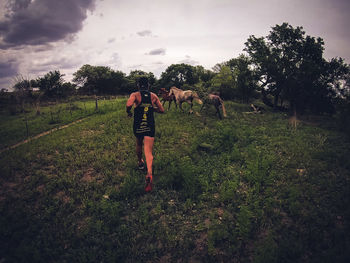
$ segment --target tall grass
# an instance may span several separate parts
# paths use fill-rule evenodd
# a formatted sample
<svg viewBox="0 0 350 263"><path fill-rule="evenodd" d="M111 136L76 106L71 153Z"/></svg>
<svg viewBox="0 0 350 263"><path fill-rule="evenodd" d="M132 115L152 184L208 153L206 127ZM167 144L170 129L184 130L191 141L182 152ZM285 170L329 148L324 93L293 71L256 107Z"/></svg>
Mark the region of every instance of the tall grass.
<svg viewBox="0 0 350 263"><path fill-rule="evenodd" d="M249 106L232 102L226 102L228 117L220 121L211 109L200 114L189 115L174 108L162 115L156 115L156 135L154 149L154 191L150 194L144 194L144 173L136 170L135 139L132 134L132 119L126 118L124 98L117 101L108 101L95 113L93 102L87 104L87 115L72 114L72 119L62 117L63 123L86 116L84 121L31 141L16 148L0 153L0 261L11 262L146 262L190 262L346 262L349 258L349 176L350 166L349 155L350 143L342 133L301 122L296 130L289 127L287 116L269 111L262 115L245 114ZM12 123L22 123L18 115L2 127L9 130ZM19 139L9 136L1 144L8 145ZM195 105L195 111L199 110L200 105ZM46 129L44 124L38 133Z"/></svg>

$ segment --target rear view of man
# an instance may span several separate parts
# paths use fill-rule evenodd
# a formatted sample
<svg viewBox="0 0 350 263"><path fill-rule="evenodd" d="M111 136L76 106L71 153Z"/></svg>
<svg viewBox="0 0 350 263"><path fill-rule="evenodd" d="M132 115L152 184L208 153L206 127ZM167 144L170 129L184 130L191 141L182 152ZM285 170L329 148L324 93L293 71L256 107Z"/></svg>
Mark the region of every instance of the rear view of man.
<svg viewBox="0 0 350 263"><path fill-rule="evenodd" d="M164 109L157 95L149 91L148 77L139 77L138 84L139 91L131 94L126 105L126 110L129 117L132 117L131 109L134 105L134 114L133 131L136 138L136 152L138 160L138 167L143 170L145 166L144 160L142 158L142 146L144 146L144 151L146 159L147 169L145 192L149 192L152 190L153 174L152 168L153 164L153 149L155 130L154 111L160 113L164 113Z"/></svg>

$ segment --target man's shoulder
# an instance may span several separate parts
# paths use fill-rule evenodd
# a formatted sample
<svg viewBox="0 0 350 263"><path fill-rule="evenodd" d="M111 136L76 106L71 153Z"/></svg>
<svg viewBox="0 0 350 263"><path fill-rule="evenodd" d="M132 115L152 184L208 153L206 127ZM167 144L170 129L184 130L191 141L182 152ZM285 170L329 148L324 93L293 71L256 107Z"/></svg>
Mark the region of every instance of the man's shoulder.
<svg viewBox="0 0 350 263"><path fill-rule="evenodd" d="M140 92L138 91L131 93L130 96L136 96L140 95Z"/></svg>

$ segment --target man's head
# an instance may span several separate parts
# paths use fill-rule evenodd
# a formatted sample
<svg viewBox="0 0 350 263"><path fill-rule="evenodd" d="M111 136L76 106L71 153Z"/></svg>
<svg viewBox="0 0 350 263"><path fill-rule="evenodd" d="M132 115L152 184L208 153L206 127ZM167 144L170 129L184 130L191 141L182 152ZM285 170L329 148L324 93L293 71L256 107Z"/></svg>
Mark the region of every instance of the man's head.
<svg viewBox="0 0 350 263"><path fill-rule="evenodd" d="M144 76L143 76L139 78L138 81L138 88L141 90L147 90L149 89L149 85L148 78Z"/></svg>

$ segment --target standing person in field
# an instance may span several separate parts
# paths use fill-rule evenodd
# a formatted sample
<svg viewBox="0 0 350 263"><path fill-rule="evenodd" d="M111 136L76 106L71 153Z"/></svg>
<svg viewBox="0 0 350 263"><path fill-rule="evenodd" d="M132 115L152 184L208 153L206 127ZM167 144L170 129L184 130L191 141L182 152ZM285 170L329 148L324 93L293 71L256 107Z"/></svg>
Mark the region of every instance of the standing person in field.
<svg viewBox="0 0 350 263"><path fill-rule="evenodd" d="M164 113L164 109L157 95L149 91L149 83L147 77L140 77L137 84L139 91L131 94L126 105L126 111L129 117L132 117L131 109L134 105L134 114L133 131L136 138L136 152L138 160L138 166L142 171L145 167L145 164L142 158L142 146L144 146L144 151L146 159L147 169L145 192L150 192L152 189L153 176L152 172L153 160L153 149L155 130L154 111L160 113Z"/></svg>

